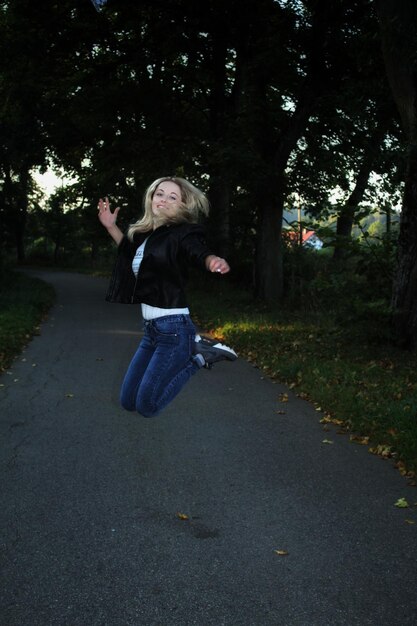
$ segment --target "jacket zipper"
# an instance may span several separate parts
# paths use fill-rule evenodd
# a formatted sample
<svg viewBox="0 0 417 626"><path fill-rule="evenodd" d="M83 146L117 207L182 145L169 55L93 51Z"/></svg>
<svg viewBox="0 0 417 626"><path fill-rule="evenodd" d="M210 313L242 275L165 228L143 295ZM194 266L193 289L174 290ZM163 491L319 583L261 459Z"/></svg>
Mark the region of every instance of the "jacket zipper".
<svg viewBox="0 0 417 626"><path fill-rule="evenodd" d="M138 274L136 276L135 283L131 298L131 304L134 304L134 298L137 284L138 278L139 271Z"/></svg>
<svg viewBox="0 0 417 626"><path fill-rule="evenodd" d="M131 298L131 304L134 304L134 298L136 290L139 274L140 270L140 266L139 269L136 275L135 283ZM141 245L143 245L145 242L145 247L147 241L151 235L148 235L142 243ZM143 252L142 262L143 262L143 258L145 254L145 249Z"/></svg>

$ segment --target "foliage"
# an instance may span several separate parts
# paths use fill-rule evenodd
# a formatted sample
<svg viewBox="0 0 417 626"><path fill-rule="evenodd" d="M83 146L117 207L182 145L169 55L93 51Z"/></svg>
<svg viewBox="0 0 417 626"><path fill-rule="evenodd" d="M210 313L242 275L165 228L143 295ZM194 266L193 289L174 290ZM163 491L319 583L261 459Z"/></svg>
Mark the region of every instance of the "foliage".
<svg viewBox="0 0 417 626"><path fill-rule="evenodd" d="M53 288L40 280L21 273L4 269L0 278L0 371L5 371L10 365L13 359L28 342L34 333L43 316L54 302L55 294Z"/></svg>
<svg viewBox="0 0 417 626"><path fill-rule="evenodd" d="M122 228L139 216L143 191L151 180L162 174L183 174L208 192L213 204L208 228L220 254L228 255L251 274L258 296L278 304L287 294L291 301L309 292L309 267L301 261L290 266L297 276L286 274L287 262L281 240L282 210L295 196L320 225L329 218L338 224L338 245L335 252L349 258L357 254L350 240L351 229L365 205L374 212L397 203L406 172L407 153L385 75L375 3L370 0L336 0L332 2L279 2L271 0L226 1L210 0L197 6L193 0L126 2L110 0L99 14L84 0L45 1L9 0L0 3L0 94L3 104L0 113L0 243L23 259L34 241L59 262L88 249L94 263L106 245L95 215L98 196L110 195L113 205L122 204L120 223ZM31 173L34 167L46 168L49 162L76 176L71 200L54 198L43 204L31 196ZM404 246L413 249L407 237Z"/></svg>
<svg viewBox="0 0 417 626"><path fill-rule="evenodd" d="M289 185L315 204L315 214L320 210L322 194L310 194L320 180L322 190L335 185L356 163L362 143L354 137L369 137L369 127L378 123L378 111L373 105L382 81L371 52L376 23L367 3L339 3L316 17L314 3L249 2L243 6L236 0L221 4L213 0L196 9L194 1L184 0L161 7L159 3L110 2L99 16L86 2L65 0L59 3L48 1L36 6L23 0L13 0L3 5L4 30L11 35L19 22L19 41L11 41L12 53L7 57L10 70L2 69L5 85L14 84L10 75L20 63L23 67L29 50L36 47L36 66L20 77L19 90L12 97L17 122L28 130L16 107L17 95L22 94L21 102L36 84L36 109L33 118L43 134L34 141L44 162L46 148L58 163L78 175L84 215L100 194L111 192L115 202L126 202L126 221L137 216L142 192L149 180L164 172L182 171L205 187L204 178L221 172L231 187L231 207L237 206L238 187L251 195L251 213L257 210L258 179L262 171L277 170L270 157L281 143L284 129L292 125L292 135L296 132L294 109L309 85L311 67L321 72L311 94L323 93L311 112L304 141L307 150L291 141L295 149L287 171ZM321 46L320 36L330 32L325 51L311 49L312 41ZM360 63L361 54L367 54L367 65ZM184 20L175 19L180 10Z"/></svg>

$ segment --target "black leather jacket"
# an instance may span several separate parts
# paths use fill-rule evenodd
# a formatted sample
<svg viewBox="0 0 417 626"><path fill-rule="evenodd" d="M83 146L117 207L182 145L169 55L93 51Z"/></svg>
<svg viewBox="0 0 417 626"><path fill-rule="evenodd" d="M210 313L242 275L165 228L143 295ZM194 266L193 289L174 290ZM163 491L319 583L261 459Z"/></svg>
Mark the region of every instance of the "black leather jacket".
<svg viewBox="0 0 417 626"><path fill-rule="evenodd" d="M149 233L140 233L135 237L133 242L124 236L118 247L118 253L106 297L108 302L131 303L143 303L162 308L182 308L187 306L185 290L189 264L206 270L205 259L211 253L207 245L203 226L196 224L182 223L162 226ZM138 248L142 243L149 236L137 277L133 274L132 261Z"/></svg>

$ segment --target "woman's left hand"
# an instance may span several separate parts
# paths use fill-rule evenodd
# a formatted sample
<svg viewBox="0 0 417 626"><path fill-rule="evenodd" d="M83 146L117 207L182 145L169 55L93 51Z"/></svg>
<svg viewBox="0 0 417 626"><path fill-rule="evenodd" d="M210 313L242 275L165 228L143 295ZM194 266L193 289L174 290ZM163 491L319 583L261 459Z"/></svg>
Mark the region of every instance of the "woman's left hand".
<svg viewBox="0 0 417 626"><path fill-rule="evenodd" d="M220 257L213 255L211 255L206 258L206 265L207 269L211 272L217 272L223 274L230 272L230 267L226 260Z"/></svg>

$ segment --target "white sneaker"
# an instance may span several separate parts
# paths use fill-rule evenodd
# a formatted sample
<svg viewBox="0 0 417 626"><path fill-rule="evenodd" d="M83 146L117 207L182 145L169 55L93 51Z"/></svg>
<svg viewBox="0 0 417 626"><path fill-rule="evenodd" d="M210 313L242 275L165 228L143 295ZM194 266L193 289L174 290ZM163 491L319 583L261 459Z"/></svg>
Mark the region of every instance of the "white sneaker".
<svg viewBox="0 0 417 626"><path fill-rule="evenodd" d="M216 362L223 360L235 361L238 357L238 356L234 350L226 345L215 340L204 337L200 337L195 341L194 354L201 354L205 360L207 369L209 368Z"/></svg>

